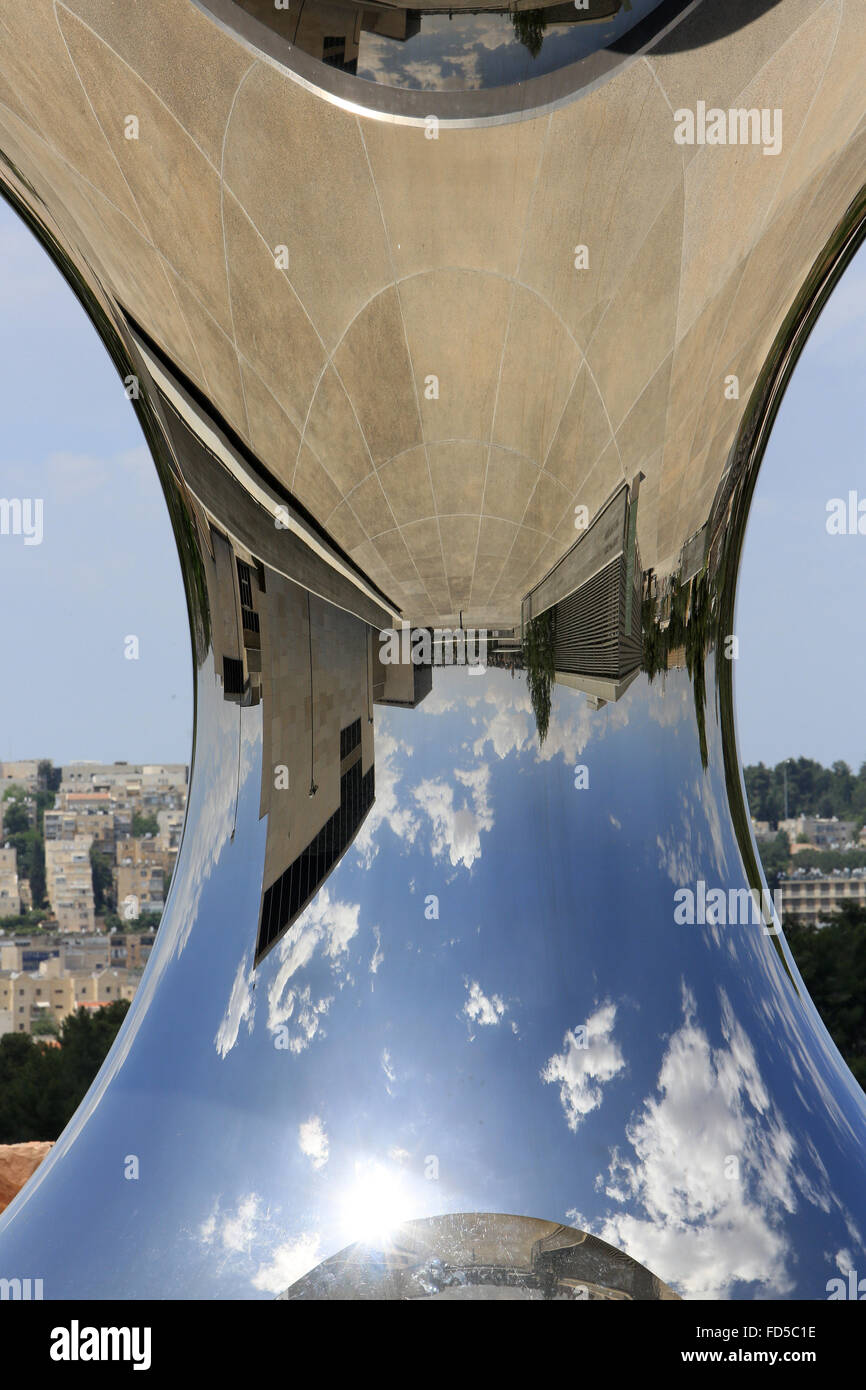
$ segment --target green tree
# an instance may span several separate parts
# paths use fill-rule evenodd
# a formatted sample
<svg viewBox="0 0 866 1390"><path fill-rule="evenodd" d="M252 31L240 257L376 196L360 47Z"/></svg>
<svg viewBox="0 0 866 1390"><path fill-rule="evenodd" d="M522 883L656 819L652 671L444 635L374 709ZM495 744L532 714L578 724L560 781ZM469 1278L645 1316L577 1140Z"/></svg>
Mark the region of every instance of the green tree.
<svg viewBox="0 0 866 1390"><path fill-rule="evenodd" d="M40 789L55 793L59 790L62 778L62 768L54 767L49 760L40 760L38 766L38 777Z"/></svg>
<svg viewBox="0 0 866 1390"><path fill-rule="evenodd" d="M36 830L29 830L10 835L6 837L10 846L16 850L18 876L29 879L35 908L41 906L45 899L45 871L44 846L42 838Z"/></svg>
<svg viewBox="0 0 866 1390"><path fill-rule="evenodd" d="M555 675L555 609L553 607L527 622L523 642L523 655L528 691L534 713L540 746L544 742L548 732L551 707L551 693Z"/></svg>
<svg viewBox="0 0 866 1390"><path fill-rule="evenodd" d="M784 924L785 935L807 988L830 1034L861 1086L866 1090L866 909L853 905L845 905L824 927L802 925L789 918Z"/></svg>
<svg viewBox="0 0 866 1390"><path fill-rule="evenodd" d="M100 914L107 909L112 909L115 905L115 899L113 879L111 865L107 857L92 845L90 851L90 859L91 865L95 913Z"/></svg>
<svg viewBox="0 0 866 1390"><path fill-rule="evenodd" d="M779 875L788 868L791 859L789 839L785 832L779 831L773 839L768 841L762 841L759 846L761 859L770 889L774 892L778 884Z"/></svg>
<svg viewBox="0 0 866 1390"><path fill-rule="evenodd" d="M35 1019L31 1025L31 1035L35 1037L38 1036L57 1036L59 1032L59 1028L55 1019L50 1014L46 1014Z"/></svg>
<svg viewBox="0 0 866 1390"><path fill-rule="evenodd" d="M133 814L132 827L132 836L137 838L149 835L158 835L159 829L157 818L153 815L146 815L136 812Z"/></svg>
<svg viewBox="0 0 866 1390"><path fill-rule="evenodd" d="M114 1040L129 1007L128 1001L118 1001L99 1010L80 1009L61 1022L59 1047L22 1033L8 1033L0 1037L0 1143L56 1139L71 1118L92 1082Z"/></svg>
<svg viewBox="0 0 866 1390"><path fill-rule="evenodd" d="M15 799L9 801L5 806L3 812L3 833L7 838L15 834L27 832L30 828L30 817L24 799Z"/></svg>

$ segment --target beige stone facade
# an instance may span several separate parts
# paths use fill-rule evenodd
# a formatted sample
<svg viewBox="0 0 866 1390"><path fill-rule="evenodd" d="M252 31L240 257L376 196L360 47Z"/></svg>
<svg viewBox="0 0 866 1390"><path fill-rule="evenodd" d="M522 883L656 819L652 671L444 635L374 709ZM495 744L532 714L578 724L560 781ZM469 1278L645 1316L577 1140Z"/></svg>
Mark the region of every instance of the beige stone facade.
<svg viewBox="0 0 866 1390"><path fill-rule="evenodd" d="M0 763L0 797L7 788L14 785L19 786L30 792L35 792L38 787L38 775L39 759L11 761Z"/></svg>
<svg viewBox="0 0 866 1390"><path fill-rule="evenodd" d="M845 876L840 874L819 877L785 878L780 880L775 896L777 912L782 920L787 916L796 916L802 923L813 924L826 921L846 903L866 908L866 876L858 875Z"/></svg>
<svg viewBox="0 0 866 1390"><path fill-rule="evenodd" d="M12 1026L8 1031L31 1033L33 1020L40 1016L50 1016L59 1024L76 1006L75 984L71 977L56 979L28 973L1 971L0 976L0 1011L6 1010L10 1013Z"/></svg>
<svg viewBox="0 0 866 1390"><path fill-rule="evenodd" d="M262 600L263 773L259 814L269 816L264 880L266 886L273 882L312 840L341 803L341 730L360 720L361 769L364 774L373 766L372 632L362 621L307 592L292 582L269 574L267 591Z"/></svg>
<svg viewBox="0 0 866 1390"><path fill-rule="evenodd" d="M17 851L13 848L0 848L0 917L9 916L17 916L21 911L21 898L17 868Z"/></svg>
<svg viewBox="0 0 866 1390"><path fill-rule="evenodd" d="M94 928L94 906L90 852L92 837L77 834L73 839L45 841L46 893L61 932L92 932Z"/></svg>

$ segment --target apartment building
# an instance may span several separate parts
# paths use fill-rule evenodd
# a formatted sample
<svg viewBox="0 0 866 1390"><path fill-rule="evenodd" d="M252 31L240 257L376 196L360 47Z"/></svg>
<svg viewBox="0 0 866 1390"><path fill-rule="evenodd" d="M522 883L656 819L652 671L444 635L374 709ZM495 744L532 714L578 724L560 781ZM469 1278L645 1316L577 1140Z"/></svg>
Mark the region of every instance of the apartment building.
<svg viewBox="0 0 866 1390"><path fill-rule="evenodd" d="M0 762L0 799L2 794L9 786L16 785L22 787L29 792L35 793L38 788L39 780L38 770L40 759Z"/></svg>
<svg viewBox="0 0 866 1390"><path fill-rule="evenodd" d="M866 870L855 869L826 875L817 871L795 870L792 874L780 878L776 895L777 908L782 919L787 915L793 915L806 924L825 922L847 902L866 907Z"/></svg>
<svg viewBox="0 0 866 1390"><path fill-rule="evenodd" d="M189 770L185 764L131 764L124 762L109 764L78 762L64 766L62 770L61 792L72 794L107 792L122 800L130 800L143 807L158 803L161 798L168 802L181 804L185 801Z"/></svg>
<svg viewBox="0 0 866 1390"><path fill-rule="evenodd" d="M112 965L132 971L140 971L148 961L156 938L154 932L144 933L123 932L114 934L111 938L110 952Z"/></svg>
<svg viewBox="0 0 866 1390"><path fill-rule="evenodd" d="M116 967L110 967L100 971L88 972L71 972L67 978L73 985L76 1008L83 1006L103 1006L123 999L132 1001L138 982L138 976L131 977L128 970Z"/></svg>
<svg viewBox="0 0 866 1390"><path fill-rule="evenodd" d="M73 971L59 978L39 973L33 974L6 970L0 971L0 1020L4 1018L12 1025L1 1031L31 1033L35 1022L41 1017L51 1017L57 1024L80 1007L101 1007L122 1000L132 1001L139 976L125 968L109 967L96 971Z"/></svg>
<svg viewBox="0 0 866 1390"><path fill-rule="evenodd" d="M790 840L795 841L798 836L805 836L812 846L824 849L841 849L856 839L856 827L853 821L840 820L836 817L828 818L808 816L799 816L779 821L779 828L788 835Z"/></svg>
<svg viewBox="0 0 866 1390"><path fill-rule="evenodd" d="M75 986L72 978L53 979L42 976L3 970L0 974L0 1013L9 1012L12 1026L5 1031L31 1033L33 1021L40 1016L50 1016L58 1023L75 1009Z"/></svg>
<svg viewBox="0 0 866 1390"><path fill-rule="evenodd" d="M92 837L78 834L72 838L45 842L46 893L61 932L92 932L94 928L94 905L90 853Z"/></svg>
<svg viewBox="0 0 866 1390"><path fill-rule="evenodd" d="M0 848L0 917L9 916L17 916L21 911L21 901L17 868L17 851L13 848Z"/></svg>
<svg viewBox="0 0 866 1390"><path fill-rule="evenodd" d="M118 914L125 920L135 920L143 913L161 913L164 907L167 876L160 864L144 862L137 864L123 864L116 869Z"/></svg>
<svg viewBox="0 0 866 1390"><path fill-rule="evenodd" d="M170 810L162 809L157 812L156 818L159 828L160 836L166 846L174 849L178 848L181 839L185 814L184 810Z"/></svg>

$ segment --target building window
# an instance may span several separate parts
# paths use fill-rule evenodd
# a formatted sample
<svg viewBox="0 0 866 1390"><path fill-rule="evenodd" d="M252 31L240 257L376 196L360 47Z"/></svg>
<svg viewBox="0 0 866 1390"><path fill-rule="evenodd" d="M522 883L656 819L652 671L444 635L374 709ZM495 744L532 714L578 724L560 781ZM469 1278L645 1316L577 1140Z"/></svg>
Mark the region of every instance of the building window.
<svg viewBox="0 0 866 1390"><path fill-rule="evenodd" d="M342 730L340 734L340 758L341 762L361 744L361 721L359 717L351 724Z"/></svg>
<svg viewBox="0 0 866 1390"><path fill-rule="evenodd" d="M243 561L238 558L236 562L237 567L242 614L243 627L246 631L259 632L259 618L253 607L253 593L250 567Z"/></svg>
<svg viewBox="0 0 866 1390"><path fill-rule="evenodd" d="M256 954L257 958L289 927L342 855L374 801L375 794L374 767L362 774L359 759L340 778L340 805L311 842L281 876L264 892Z"/></svg>
<svg viewBox="0 0 866 1390"><path fill-rule="evenodd" d="M229 695L244 695L244 674L242 661L235 658L223 657L223 678L224 694Z"/></svg>

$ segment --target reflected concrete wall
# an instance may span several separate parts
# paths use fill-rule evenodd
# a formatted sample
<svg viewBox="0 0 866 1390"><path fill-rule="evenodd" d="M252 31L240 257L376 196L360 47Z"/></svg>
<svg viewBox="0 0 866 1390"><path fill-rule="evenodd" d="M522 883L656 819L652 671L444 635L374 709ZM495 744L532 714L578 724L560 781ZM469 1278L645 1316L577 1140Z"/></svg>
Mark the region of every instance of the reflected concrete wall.
<svg viewBox="0 0 866 1390"><path fill-rule="evenodd" d="M623 62L606 83L546 115L465 130L443 122L434 140L422 124L373 119L326 101L183 0L128 7L97 0L21 5L0 3L0 145L64 244L77 248L113 300L127 309L285 485L413 622L511 625L524 595L572 541L574 506L596 511L619 482L645 472L637 536L644 564L661 570L706 518L757 373L808 269L863 180L865 90L862 78L866 9L856 0L796 0L728 5L720 38L711 5L701 4L677 27L677 48ZM686 146L674 141L674 111L707 106L781 109L783 149L769 158L760 146ZM587 247L587 268L575 269L577 246Z"/></svg>

